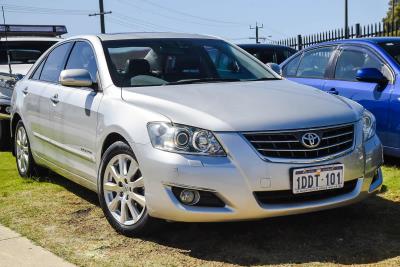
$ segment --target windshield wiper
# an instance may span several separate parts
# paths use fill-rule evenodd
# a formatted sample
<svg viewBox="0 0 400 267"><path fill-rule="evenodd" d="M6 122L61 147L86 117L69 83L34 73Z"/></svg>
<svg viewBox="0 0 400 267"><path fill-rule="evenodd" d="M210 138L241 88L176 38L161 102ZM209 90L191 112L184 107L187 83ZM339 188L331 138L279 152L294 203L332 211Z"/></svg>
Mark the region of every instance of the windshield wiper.
<svg viewBox="0 0 400 267"><path fill-rule="evenodd" d="M166 85L188 84L199 83L220 82L236 82L241 81L240 79L228 78L203 78L199 79L192 79L180 80L175 82L171 82Z"/></svg>

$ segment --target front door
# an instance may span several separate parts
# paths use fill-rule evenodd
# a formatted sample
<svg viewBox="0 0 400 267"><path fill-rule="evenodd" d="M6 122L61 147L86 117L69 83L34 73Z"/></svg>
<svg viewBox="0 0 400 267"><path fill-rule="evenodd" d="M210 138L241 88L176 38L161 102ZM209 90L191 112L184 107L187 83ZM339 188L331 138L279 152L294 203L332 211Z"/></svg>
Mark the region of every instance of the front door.
<svg viewBox="0 0 400 267"><path fill-rule="evenodd" d="M333 57L334 52L336 48L335 46L329 46L325 47L322 47L303 52L304 53L299 60L298 66L294 65L297 59L295 59L291 62L284 68L284 76L290 80L298 83L303 84L314 87L321 90L323 89L326 83L326 78L328 74L330 63Z"/></svg>
<svg viewBox="0 0 400 267"><path fill-rule="evenodd" d="M385 146L392 146L393 141L390 137L388 131L388 124L389 104L391 95L393 88L393 78L390 70L382 60L365 48L347 46L341 48L339 54L336 64L334 79L327 82L325 86L324 90L328 92L337 94L351 99L359 103L375 115L377 122L377 132L381 140ZM357 82L356 75L357 71L364 68L375 68L381 71L387 77L389 81L388 85L382 88L376 83Z"/></svg>
<svg viewBox="0 0 400 267"><path fill-rule="evenodd" d="M74 174L91 181L96 182L97 177L95 159L97 147L96 146L96 140L98 113L99 105L103 94L94 88L69 87L58 85L56 89L57 93L57 102L54 106L52 112L52 121L55 141L62 145L62 167L66 170ZM96 84L97 70L97 65L95 55L90 44L83 41L78 41L74 45L65 67L65 69L84 69L88 70L92 77L94 84Z"/></svg>
<svg viewBox="0 0 400 267"><path fill-rule="evenodd" d="M52 95L54 95L54 84L58 82L58 76L65 63L65 60L69 52L71 44L65 43L56 47L50 52L48 56L44 58L35 70L30 78L29 85L23 86L24 103L23 107L26 111L21 113L26 115L23 119L26 125L25 126L29 128L28 133L32 133L30 137L32 150L35 154L44 159L50 161L54 161L57 157L55 154L55 148L51 143L53 135L50 112Z"/></svg>

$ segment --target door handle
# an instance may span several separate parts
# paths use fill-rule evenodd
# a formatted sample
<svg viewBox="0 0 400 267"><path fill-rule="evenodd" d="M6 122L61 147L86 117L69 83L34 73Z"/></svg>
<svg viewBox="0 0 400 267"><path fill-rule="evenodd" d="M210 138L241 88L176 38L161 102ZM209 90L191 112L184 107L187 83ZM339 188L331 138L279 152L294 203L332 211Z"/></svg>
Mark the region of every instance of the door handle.
<svg viewBox="0 0 400 267"><path fill-rule="evenodd" d="M59 103L59 101L58 94L55 94L54 96L49 99L55 104Z"/></svg>
<svg viewBox="0 0 400 267"><path fill-rule="evenodd" d="M339 92L335 89L337 88L332 88L327 92L334 95L339 95Z"/></svg>
<svg viewBox="0 0 400 267"><path fill-rule="evenodd" d="M29 87L25 87L22 91L23 94L26 95L27 95L29 91L28 88Z"/></svg>

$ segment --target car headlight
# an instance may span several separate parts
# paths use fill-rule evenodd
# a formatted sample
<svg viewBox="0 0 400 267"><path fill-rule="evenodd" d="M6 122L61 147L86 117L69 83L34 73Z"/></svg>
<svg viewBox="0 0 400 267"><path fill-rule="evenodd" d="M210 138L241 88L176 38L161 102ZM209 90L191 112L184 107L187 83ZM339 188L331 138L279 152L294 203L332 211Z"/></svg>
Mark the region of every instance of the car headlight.
<svg viewBox="0 0 400 267"><path fill-rule="evenodd" d="M364 141L366 141L373 137L375 135L376 129L376 122L375 118L373 114L367 110L364 110L363 115L363 131Z"/></svg>
<svg viewBox="0 0 400 267"><path fill-rule="evenodd" d="M212 156L225 156L226 154L224 150L212 132L194 127L176 124L160 122L153 122L148 124L148 130L150 139L153 147L161 150L178 153L193 154Z"/></svg>

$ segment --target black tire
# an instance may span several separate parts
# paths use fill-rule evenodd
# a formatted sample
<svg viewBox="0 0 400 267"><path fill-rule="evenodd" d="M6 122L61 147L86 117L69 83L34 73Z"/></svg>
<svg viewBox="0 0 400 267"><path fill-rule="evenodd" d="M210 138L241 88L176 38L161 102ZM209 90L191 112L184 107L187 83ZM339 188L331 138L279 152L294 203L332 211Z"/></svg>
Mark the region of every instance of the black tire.
<svg viewBox="0 0 400 267"><path fill-rule="evenodd" d="M19 156L17 144L18 141L17 136L20 128L22 130L27 134L26 129L21 119L17 124L17 125L14 132L14 147L17 169L18 171L20 176L25 178L38 177L43 177L48 174L48 170L36 164L32 155L29 139L28 135L26 135L28 152L28 162L26 168L22 169L18 161L19 160Z"/></svg>
<svg viewBox="0 0 400 267"><path fill-rule="evenodd" d="M2 152L7 151L7 152L11 150L12 145L11 144L10 123L9 120L0 120L0 151Z"/></svg>
<svg viewBox="0 0 400 267"><path fill-rule="evenodd" d="M144 212L140 219L132 225L125 225L119 222L112 214L107 205L104 190L103 181L104 183L106 169L112 159L119 155L127 155L134 159L138 165L137 160L130 146L123 142L118 141L114 143L107 149L102 158L99 174L98 181L98 193L100 205L104 213L106 218L112 227L119 233L125 236L131 237L136 236L143 236L148 235L155 232L160 226L160 220L153 218L149 215L146 207L144 208Z"/></svg>

